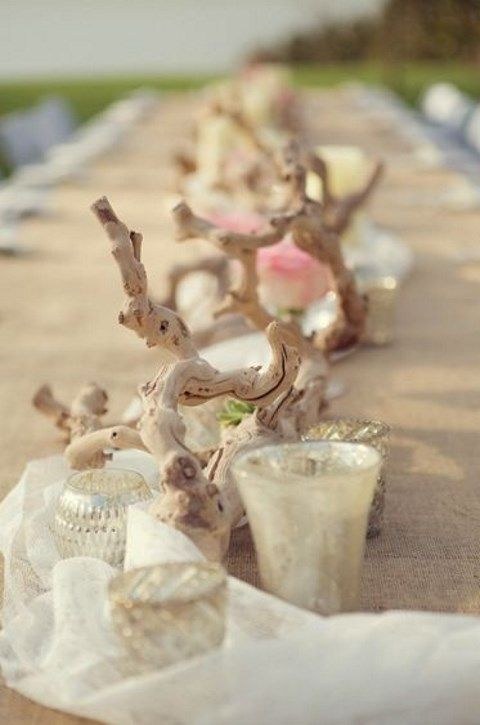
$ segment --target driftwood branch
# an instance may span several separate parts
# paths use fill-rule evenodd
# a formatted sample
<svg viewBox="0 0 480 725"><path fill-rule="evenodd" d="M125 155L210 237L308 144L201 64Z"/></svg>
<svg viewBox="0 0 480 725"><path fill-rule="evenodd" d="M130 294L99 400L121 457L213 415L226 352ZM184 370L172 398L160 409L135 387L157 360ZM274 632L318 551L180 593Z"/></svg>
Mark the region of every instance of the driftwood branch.
<svg viewBox="0 0 480 725"><path fill-rule="evenodd" d="M238 284L227 291L225 299L216 312L216 316L229 313L240 314L246 318L253 327L263 331L275 319L261 304L258 296L256 266L256 254L258 249L278 243L283 237L287 229L287 224L278 223L260 234L237 233L222 229L210 222L195 215L185 202L181 202L173 209L172 213L176 228L176 239L180 241L197 238L207 239L228 256L239 261L242 267ZM301 337L290 324L286 326L293 336L292 344L301 345Z"/></svg>
<svg viewBox="0 0 480 725"><path fill-rule="evenodd" d="M384 166L382 162L377 161L363 188L358 191L341 197L334 195L331 189L327 165L322 158L312 153L308 155L306 163L309 169L315 173L320 179L322 191L322 198L321 203L324 225L329 231L341 237L351 224L353 217L358 210L365 205L373 193L384 173Z"/></svg>
<svg viewBox="0 0 480 725"><path fill-rule="evenodd" d="M84 386L73 400L69 407L56 399L49 385L43 385L36 393L33 398L33 405L38 411L52 420L54 424L61 432L65 440L72 445L88 434L98 431L102 426L102 418L107 411L106 405L109 398L104 390L93 382ZM82 465L73 467L80 468L89 467L94 468L103 466L108 455L99 450L86 452L81 461Z"/></svg>
<svg viewBox="0 0 480 725"><path fill-rule="evenodd" d="M141 260L141 235L128 229L117 217L107 199L103 197L93 204L92 209L112 243L111 250L119 268L127 301L118 318L120 323L132 330L140 337L144 339L148 347L159 346L179 359L184 359L199 356L192 341L190 332L184 322L176 313L161 305L156 304L148 294L147 276Z"/></svg>
<svg viewBox="0 0 480 725"><path fill-rule="evenodd" d="M238 495L230 478L219 473L211 478L204 474L201 463L185 443L185 426L178 409L178 404L197 405L219 396L229 396L253 403L257 408L257 415L266 435L277 435L278 420L273 411L290 398L300 365L299 353L290 343L291 335L289 328L276 320L271 323L266 331L271 350L271 363L264 368L243 368L225 373L217 370L199 356L188 330L179 316L161 305L157 305L149 298L147 276L140 259L140 245L133 242L141 236L129 230L120 220L104 197L91 207L111 240L113 255L120 270L127 301L119 321L150 344L165 349L177 357L176 362L163 364L155 378L139 388L144 410L139 425L139 440L127 429L115 428L90 434L75 442L75 448L69 452L77 461L85 454L87 458L100 447L102 451L112 445L112 435L116 431L115 444L143 445L156 459L162 472L161 484L164 494L153 503L151 510L154 515L187 533L209 556L220 556L230 528L241 514Z"/></svg>
<svg viewBox="0 0 480 725"><path fill-rule="evenodd" d="M258 297L258 279L256 269L256 254L258 249L279 242L292 225L296 217L286 216L278 217L267 231L261 234L240 234L223 229L195 215L186 203L182 202L172 210L178 239L182 241L200 236L210 241L241 263L241 272L238 284L227 292L225 301L218 309L217 314L236 313L245 317L253 327L261 331L273 324L276 318L263 307ZM293 427L297 433L314 425L325 405L324 396L327 370L325 358L321 350L317 349L302 333L297 320L293 320L281 323L287 343L298 350L302 358L300 377L303 381L301 388L296 382L296 389L291 395L288 404L282 410L282 425Z"/></svg>
<svg viewBox="0 0 480 725"><path fill-rule="evenodd" d="M103 466L106 460L111 459L111 451L115 450L135 448L141 450L146 450L142 440L138 432L127 426L113 426L92 431L87 431L81 436L75 437L66 448L65 455L70 466L78 470ZM97 461L100 465L93 465L92 461Z"/></svg>

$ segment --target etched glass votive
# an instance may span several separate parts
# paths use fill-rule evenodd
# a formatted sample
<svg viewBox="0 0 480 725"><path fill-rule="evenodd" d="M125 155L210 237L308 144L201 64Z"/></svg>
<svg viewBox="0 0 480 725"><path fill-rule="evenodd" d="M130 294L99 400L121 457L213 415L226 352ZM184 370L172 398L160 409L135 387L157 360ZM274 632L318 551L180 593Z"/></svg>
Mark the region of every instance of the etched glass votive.
<svg viewBox="0 0 480 725"><path fill-rule="evenodd" d="M367 520L380 465L380 455L376 450L365 445L341 442L305 441L297 443L263 447L247 453L235 461L233 469L245 507L255 543L261 580L266 590L296 605L325 615L358 609L360 582L366 535Z"/></svg>
<svg viewBox="0 0 480 725"><path fill-rule="evenodd" d="M221 645L225 632L225 618L227 599L227 578L224 569L218 564L210 562L171 562L132 570L118 575L109 583L109 596L113 624L128 653L139 668L159 668L206 652Z"/></svg>
<svg viewBox="0 0 480 725"><path fill-rule="evenodd" d="M125 556L127 511L129 505L150 499L153 495L143 477L135 471L111 468L106 469L94 469L77 472L68 478L56 503L53 529L57 548L62 558L77 556L89 556L101 559L113 566L118 567L122 565Z"/></svg>
<svg viewBox="0 0 480 725"><path fill-rule="evenodd" d="M330 420L323 420L307 433L304 440L322 440L355 442L371 446L379 452L381 457L381 463L368 520L367 534L369 538L376 536L380 533L383 523L386 488L386 465L388 454L388 445L391 428L386 424L377 420L345 418Z"/></svg>
<svg viewBox="0 0 480 725"><path fill-rule="evenodd" d="M392 343L395 335L395 318L398 283L394 277L387 276L360 281L359 286L367 298L367 315L364 342L376 346L384 346Z"/></svg>

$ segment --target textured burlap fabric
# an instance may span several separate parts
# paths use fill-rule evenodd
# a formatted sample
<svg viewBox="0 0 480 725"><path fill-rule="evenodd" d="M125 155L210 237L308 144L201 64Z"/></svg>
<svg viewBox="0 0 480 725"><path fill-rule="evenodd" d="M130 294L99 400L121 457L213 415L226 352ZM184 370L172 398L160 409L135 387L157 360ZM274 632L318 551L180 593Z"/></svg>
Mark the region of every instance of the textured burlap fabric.
<svg viewBox="0 0 480 725"><path fill-rule="evenodd" d="M401 291L396 344L384 349L362 349L334 366L332 375L346 384L347 393L333 404L330 413L377 417L391 424L393 431L388 478L386 517L383 535L368 544L364 581L365 609L408 608L476 613L480 610L478 541L480 537L480 515L477 442L480 425L480 353L478 299L480 288L480 263L458 263L454 257L459 248L478 243L480 212L453 213L432 205L431 200L455 183L455 173L444 170L419 171L396 128L358 110L351 92L330 91L310 96L310 126L319 143L355 143L390 162L386 179L372 206L372 217L411 245L416 254L416 269ZM161 292L169 264L212 250L207 244L174 244L168 212L169 154L188 129L193 100L186 97L167 99L154 117L137 127L124 147L95 165L81 183L63 186L54 192L52 216L25 222L21 236L33 253L23 258L1 260L0 313L1 399L3 433L0 497L15 484L27 460L60 450L50 425L31 410L30 399L37 385L50 381L61 396L69 399L84 381L94 380L109 389L112 421L127 404L136 385L150 376L157 365L158 353L147 350L133 334L115 323L122 301L121 285L103 234L88 207L100 195L107 194L122 217L145 234L144 257L154 292ZM62 723L76 720L38 707L0 686L0 721ZM228 562L231 572L257 584L255 559L247 528L235 533Z"/></svg>

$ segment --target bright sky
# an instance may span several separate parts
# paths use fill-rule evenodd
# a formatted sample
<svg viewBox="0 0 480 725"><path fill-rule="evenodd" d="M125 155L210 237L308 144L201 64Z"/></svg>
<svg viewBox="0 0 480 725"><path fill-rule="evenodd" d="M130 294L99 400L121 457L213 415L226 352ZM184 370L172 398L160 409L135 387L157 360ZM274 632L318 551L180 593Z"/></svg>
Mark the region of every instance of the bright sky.
<svg viewBox="0 0 480 725"><path fill-rule="evenodd" d="M317 19L367 12L382 5L383 0L0 0L0 77L39 76L112 73L219 71L232 67L238 59L259 43L279 38L295 28L306 27Z"/></svg>

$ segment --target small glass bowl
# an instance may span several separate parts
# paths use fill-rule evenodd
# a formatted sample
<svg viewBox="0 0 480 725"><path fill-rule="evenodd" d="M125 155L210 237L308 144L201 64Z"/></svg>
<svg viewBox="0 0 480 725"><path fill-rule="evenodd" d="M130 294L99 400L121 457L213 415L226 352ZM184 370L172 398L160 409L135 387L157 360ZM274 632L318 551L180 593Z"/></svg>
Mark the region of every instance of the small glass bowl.
<svg viewBox="0 0 480 725"><path fill-rule="evenodd" d="M68 478L56 503L53 529L57 548L62 558L78 556L88 556L102 559L112 566L119 567L123 564L125 554L127 510L128 506L152 498L152 494L143 477L135 471L111 468L106 469L94 469L77 472Z"/></svg>
<svg viewBox="0 0 480 725"><path fill-rule="evenodd" d="M225 632L225 617L227 598L227 578L225 570L218 564L210 562L170 562L136 569L118 575L109 583L109 597L113 624L128 653L140 669L160 668L203 653L221 645Z"/></svg>

